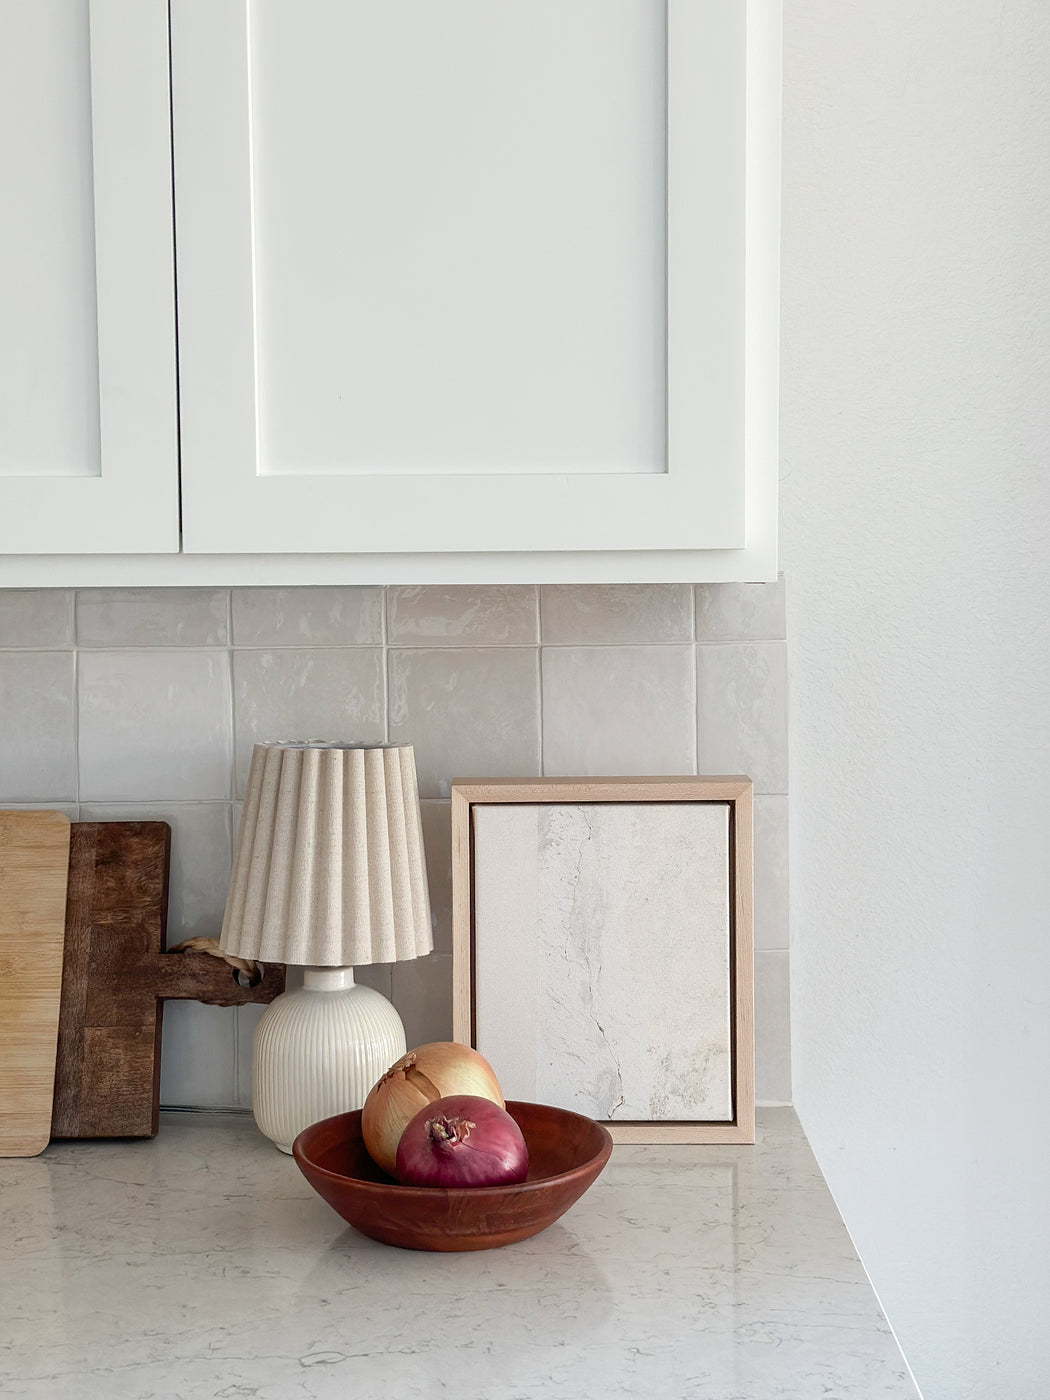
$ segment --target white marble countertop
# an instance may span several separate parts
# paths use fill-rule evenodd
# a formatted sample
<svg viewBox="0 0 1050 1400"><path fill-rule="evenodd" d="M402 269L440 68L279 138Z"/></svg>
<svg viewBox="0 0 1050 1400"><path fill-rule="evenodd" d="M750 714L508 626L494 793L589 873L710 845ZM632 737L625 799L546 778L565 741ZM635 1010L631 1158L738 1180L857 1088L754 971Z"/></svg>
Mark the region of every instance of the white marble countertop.
<svg viewBox="0 0 1050 1400"><path fill-rule="evenodd" d="M581 1400L644 1396L649 1400L873 1400L918 1395L791 1109L760 1110L757 1147L617 1147L604 1175L570 1213L540 1236L500 1250L454 1255L423 1254L385 1247L352 1231L309 1187L293 1163L258 1135L249 1116L167 1113L155 1141L52 1144L38 1159L0 1161L0 1395L38 1400L247 1400L448 1397L458 1400Z"/></svg>

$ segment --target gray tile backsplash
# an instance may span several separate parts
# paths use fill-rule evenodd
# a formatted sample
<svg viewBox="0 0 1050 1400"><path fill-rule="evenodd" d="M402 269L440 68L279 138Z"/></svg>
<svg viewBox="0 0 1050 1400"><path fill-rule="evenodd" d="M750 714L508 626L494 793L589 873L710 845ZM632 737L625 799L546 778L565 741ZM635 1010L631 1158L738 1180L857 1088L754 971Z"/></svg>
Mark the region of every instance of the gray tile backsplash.
<svg viewBox="0 0 1050 1400"><path fill-rule="evenodd" d="M77 800L75 703L76 659L72 652L14 651L0 653L0 799L16 802L73 801Z"/></svg>
<svg viewBox="0 0 1050 1400"><path fill-rule="evenodd" d="M387 591L387 641L398 646L535 645L539 639L539 623L536 590L528 586L460 586L432 587L391 587Z"/></svg>
<svg viewBox="0 0 1050 1400"><path fill-rule="evenodd" d="M548 644L646 645L694 641L692 586L685 584L665 585L553 585L540 587L541 639Z"/></svg>
<svg viewBox="0 0 1050 1400"><path fill-rule="evenodd" d="M545 775L604 776L696 773L696 715L694 646L690 645L542 647L543 760Z"/></svg>
<svg viewBox="0 0 1050 1400"><path fill-rule="evenodd" d="M191 801L229 799L232 752L230 657L226 650L144 650L78 652L78 733L79 799L92 801L169 800Z"/></svg>
<svg viewBox="0 0 1050 1400"><path fill-rule="evenodd" d="M786 638L785 584L782 577L776 584L737 584L733 585L705 584L695 586L696 641L701 642L722 642L782 640Z"/></svg>
<svg viewBox="0 0 1050 1400"><path fill-rule="evenodd" d="M128 588L81 590L76 595L76 640L80 647L122 647L225 646L229 640L229 596L225 590Z"/></svg>
<svg viewBox="0 0 1050 1400"><path fill-rule="evenodd" d="M380 647L331 648L331 647L264 650L236 649L233 654L236 793L239 797L245 790L253 744L294 739L382 742L386 735L383 653Z"/></svg>
<svg viewBox="0 0 1050 1400"><path fill-rule="evenodd" d="M71 590L50 589L44 590L0 590L0 648L26 648L30 649L71 648L74 643L73 608L75 596Z"/></svg>
<svg viewBox="0 0 1050 1400"><path fill-rule="evenodd" d="M760 950L788 950L789 879L788 874L788 797L768 795L754 797L754 861L755 865L754 896L755 945Z"/></svg>
<svg viewBox="0 0 1050 1400"><path fill-rule="evenodd" d="M260 588L234 589L232 593L232 633L234 644L239 647L337 647L379 645L383 642L383 590L376 587L304 587L294 588Z"/></svg>
<svg viewBox="0 0 1050 1400"><path fill-rule="evenodd" d="M787 658L785 641L766 641L743 644L701 644L697 646L697 716L700 771L713 774L743 773L752 777L756 794L786 794L788 778L787 727Z"/></svg>
<svg viewBox="0 0 1050 1400"><path fill-rule="evenodd" d="M775 585L680 585L80 590L0 590L0 806L53 805L82 820L167 819L173 830L169 942L219 931L242 792L253 741L289 738L409 741L416 745L435 930L435 952L410 964L359 970L360 978L394 996L411 1044L451 1034L451 875L448 790L457 777L744 772L755 778L756 1076L760 1101L790 1099L788 980L787 665L783 582ZM250 1104L251 1039L259 1008L224 1009L172 1002L165 1011L162 1088L165 1103L213 1106Z"/></svg>
<svg viewBox="0 0 1050 1400"><path fill-rule="evenodd" d="M421 806L424 845L430 891L434 949L437 953L452 953L452 870L450 802L446 800L422 799Z"/></svg>
<svg viewBox="0 0 1050 1400"><path fill-rule="evenodd" d="M388 654L389 680L389 739L414 744L420 795L424 797L448 797L452 780L475 776L531 776L540 774L540 692L538 648L506 647L391 648Z"/></svg>
<svg viewBox="0 0 1050 1400"><path fill-rule="evenodd" d="M755 1052L756 1098L761 1103L791 1103L791 1067L789 981L789 955L787 951L755 950Z"/></svg>

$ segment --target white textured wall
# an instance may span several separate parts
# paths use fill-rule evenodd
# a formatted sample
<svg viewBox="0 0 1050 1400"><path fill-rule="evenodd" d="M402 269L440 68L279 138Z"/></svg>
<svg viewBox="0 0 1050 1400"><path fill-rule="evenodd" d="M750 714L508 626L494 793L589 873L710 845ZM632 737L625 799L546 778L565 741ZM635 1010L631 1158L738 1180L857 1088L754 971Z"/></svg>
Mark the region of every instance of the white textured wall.
<svg viewBox="0 0 1050 1400"><path fill-rule="evenodd" d="M786 3L783 378L783 534L792 670L792 974L794 1086L800 1115L927 1400L1029 1400L1049 1394L1047 1334L1050 1136L1050 914L1050 7L1042 0L887 0L863 7L832 0L790 0Z"/></svg>

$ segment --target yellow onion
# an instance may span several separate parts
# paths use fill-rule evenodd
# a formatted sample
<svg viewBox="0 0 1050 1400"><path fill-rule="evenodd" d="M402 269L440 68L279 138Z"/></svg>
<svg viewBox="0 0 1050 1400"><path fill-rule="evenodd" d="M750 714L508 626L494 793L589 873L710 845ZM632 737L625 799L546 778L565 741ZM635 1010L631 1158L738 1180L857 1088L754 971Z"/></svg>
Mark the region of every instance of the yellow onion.
<svg viewBox="0 0 1050 1400"><path fill-rule="evenodd" d="M470 1047L452 1042L433 1042L411 1051L391 1067L370 1090L362 1110L362 1136L370 1156L388 1175L395 1176L397 1148L405 1128L423 1106L450 1095L470 1095L488 1099L502 1109L505 1103L497 1079L487 1060Z"/></svg>

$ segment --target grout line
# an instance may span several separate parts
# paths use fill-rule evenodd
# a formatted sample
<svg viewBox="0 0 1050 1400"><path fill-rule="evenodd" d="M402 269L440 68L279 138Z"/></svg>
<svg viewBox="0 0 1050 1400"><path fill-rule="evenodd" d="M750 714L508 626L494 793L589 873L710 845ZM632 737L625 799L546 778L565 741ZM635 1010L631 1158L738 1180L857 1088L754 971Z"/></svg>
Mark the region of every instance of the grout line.
<svg viewBox="0 0 1050 1400"><path fill-rule="evenodd" d="M78 648L74 645L66 645L53 647L39 646L18 646L6 647L0 646L0 655L21 655L25 654L38 655L54 655L73 654Z"/></svg>
<svg viewBox="0 0 1050 1400"><path fill-rule="evenodd" d="M381 678L383 690L384 743L390 743L390 696L391 692L389 672L390 660L390 649L384 645L380 653L381 669Z"/></svg>
<svg viewBox="0 0 1050 1400"><path fill-rule="evenodd" d="M133 797L125 798L86 799L84 804L95 808L106 807L150 807L183 808L206 806L211 807L229 807L231 803L229 798L192 798L172 799L164 797Z"/></svg>
<svg viewBox="0 0 1050 1400"><path fill-rule="evenodd" d="M232 646L226 648L229 683L229 700L230 744L228 797L230 804L236 800L237 741L237 729L235 695L236 678L234 664L234 654ZM231 624L231 639L232 637L232 590L229 590L229 613Z"/></svg>
<svg viewBox="0 0 1050 1400"><path fill-rule="evenodd" d="M227 802L229 810L228 821L228 831L232 843L232 804L236 799L236 758L237 754L236 731L235 682L232 647L226 646L225 651L227 663L229 736L228 783Z"/></svg>
<svg viewBox="0 0 1050 1400"><path fill-rule="evenodd" d="M380 658L381 662L383 693L384 743L390 743L390 696L391 692L389 671L390 657L388 614L390 590L385 586L381 586L381 636L380 640L381 650Z"/></svg>
<svg viewBox="0 0 1050 1400"><path fill-rule="evenodd" d="M191 655L195 654L213 656L220 652L232 650L229 646L221 643L180 645L170 643L151 645L122 643L118 644L93 644L85 645L79 643L75 646L58 648L0 647L0 651L12 652L35 651L51 653L63 651L74 651L92 654L137 654L145 652L152 654L168 654L174 656Z"/></svg>
<svg viewBox="0 0 1050 1400"><path fill-rule="evenodd" d="M544 673L543 661L544 649L542 644L537 648L538 680L539 688L538 697L539 719L540 759L540 776L546 776L545 731L544 714L544 689L543 685Z"/></svg>
<svg viewBox="0 0 1050 1400"><path fill-rule="evenodd" d="M72 715L75 801L79 805L81 800L80 793L80 762L79 745L80 737L79 722L80 700L80 670L79 651L75 646L72 652L73 674L72 699Z"/></svg>
<svg viewBox="0 0 1050 1400"><path fill-rule="evenodd" d="M784 638L752 637L738 637L738 638L699 640L696 644L698 648L720 648L735 647L739 648L784 645Z"/></svg>
<svg viewBox="0 0 1050 1400"><path fill-rule="evenodd" d="M265 652L316 651L360 651L381 649L384 643L374 640L365 642L351 642L343 641L329 642L307 641L262 643L258 642L231 644L229 649L240 652L250 651Z"/></svg>
<svg viewBox="0 0 1050 1400"><path fill-rule="evenodd" d="M700 692L698 670L698 654L695 642L693 648L692 682L693 686L693 732L694 754L694 774L700 775Z"/></svg>
<svg viewBox="0 0 1050 1400"><path fill-rule="evenodd" d="M694 656L693 672L694 686L694 721L696 772L699 776L703 771L701 764L702 734L701 691L699 672L700 648L698 644L694 644L693 648Z"/></svg>
<svg viewBox="0 0 1050 1400"><path fill-rule="evenodd" d="M258 643L204 642L181 644L170 642L146 643L77 643L48 646L0 645L0 653L44 652L56 653L80 650L91 652L165 652L177 654L197 652L214 653L222 650L271 652L317 650L365 650L386 647L413 651L434 650L458 650L465 651L526 649L539 646L555 649L598 649L621 648L652 649L695 645L691 636L672 640L588 641L495 641L467 642L457 639L450 643L437 639L422 642L400 639L396 642L318 642L310 641ZM695 646L722 646L765 645L787 642L785 637L758 636L696 639Z"/></svg>

